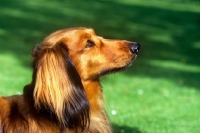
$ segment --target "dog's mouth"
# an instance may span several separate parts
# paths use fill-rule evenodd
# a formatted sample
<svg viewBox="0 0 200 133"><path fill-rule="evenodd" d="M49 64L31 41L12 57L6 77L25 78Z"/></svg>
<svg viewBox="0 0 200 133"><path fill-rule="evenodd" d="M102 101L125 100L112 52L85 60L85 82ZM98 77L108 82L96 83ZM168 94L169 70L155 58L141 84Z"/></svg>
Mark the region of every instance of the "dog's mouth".
<svg viewBox="0 0 200 133"><path fill-rule="evenodd" d="M115 73L119 71L125 70L126 68L132 65L133 61L136 57L134 58L124 66L122 67L117 67L117 68L102 70L104 71L100 72L100 77L110 74Z"/></svg>

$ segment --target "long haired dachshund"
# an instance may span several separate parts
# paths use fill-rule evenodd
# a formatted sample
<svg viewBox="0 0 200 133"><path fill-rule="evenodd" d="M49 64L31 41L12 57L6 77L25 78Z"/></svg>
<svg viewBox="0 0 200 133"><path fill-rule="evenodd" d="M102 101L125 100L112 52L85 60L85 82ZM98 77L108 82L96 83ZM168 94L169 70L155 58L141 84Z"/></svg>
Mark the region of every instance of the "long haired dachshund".
<svg viewBox="0 0 200 133"><path fill-rule="evenodd" d="M92 29L82 28L72 28L68 29L60 30L48 36L40 45L35 47L32 52L33 62L32 82L24 87L23 95L17 95L6 97L0 97L0 133L111 133L112 131L111 126L105 113L102 89L99 78L104 75L118 71L123 69L130 65L137 55L140 47L138 43L124 40L109 40L96 35Z"/></svg>

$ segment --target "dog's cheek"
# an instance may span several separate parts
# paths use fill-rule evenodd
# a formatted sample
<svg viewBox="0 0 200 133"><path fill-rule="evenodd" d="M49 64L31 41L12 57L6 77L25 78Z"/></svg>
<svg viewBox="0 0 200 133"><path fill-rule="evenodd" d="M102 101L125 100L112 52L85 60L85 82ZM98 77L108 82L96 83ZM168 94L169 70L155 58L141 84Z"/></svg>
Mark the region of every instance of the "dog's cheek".
<svg viewBox="0 0 200 133"><path fill-rule="evenodd" d="M87 72L88 77L92 78L92 79L100 77L99 76L100 71L103 67L103 64L105 64L101 61L104 59L100 58L102 59L97 59L89 60L87 63L87 67L86 67L88 74Z"/></svg>

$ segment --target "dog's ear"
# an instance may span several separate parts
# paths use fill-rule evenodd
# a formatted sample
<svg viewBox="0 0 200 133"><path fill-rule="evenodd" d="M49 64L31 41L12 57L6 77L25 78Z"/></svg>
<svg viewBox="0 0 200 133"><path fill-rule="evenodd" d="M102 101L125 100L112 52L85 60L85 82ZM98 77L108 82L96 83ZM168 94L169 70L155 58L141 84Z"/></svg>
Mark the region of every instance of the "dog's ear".
<svg viewBox="0 0 200 133"><path fill-rule="evenodd" d="M33 66L35 70L35 82L34 93L34 97L35 107L39 110L45 108L50 113L55 115L59 123L65 127L63 128L72 128L75 130L78 128L84 130L88 124L89 120L89 103L82 84L81 79L75 67L69 57L67 45L62 42L60 42L53 45L43 43L40 47L36 48L33 52L34 63Z"/></svg>

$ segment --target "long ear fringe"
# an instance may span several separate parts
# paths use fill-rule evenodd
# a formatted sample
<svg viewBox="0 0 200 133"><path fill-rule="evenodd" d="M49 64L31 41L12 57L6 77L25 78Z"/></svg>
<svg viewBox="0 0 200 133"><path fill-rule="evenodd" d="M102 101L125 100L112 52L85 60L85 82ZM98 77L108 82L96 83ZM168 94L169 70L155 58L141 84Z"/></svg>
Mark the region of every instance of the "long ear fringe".
<svg viewBox="0 0 200 133"><path fill-rule="evenodd" d="M68 50L65 44L60 43L51 48L47 48L48 45L43 44L40 48L37 48L34 53L34 65L36 73L35 82L34 95L35 107L39 110L45 108L50 113L55 115L58 121L63 128L71 128L78 132L78 128L83 131L89 124L89 119L90 115L89 108L89 103L83 88L80 77L68 55Z"/></svg>

